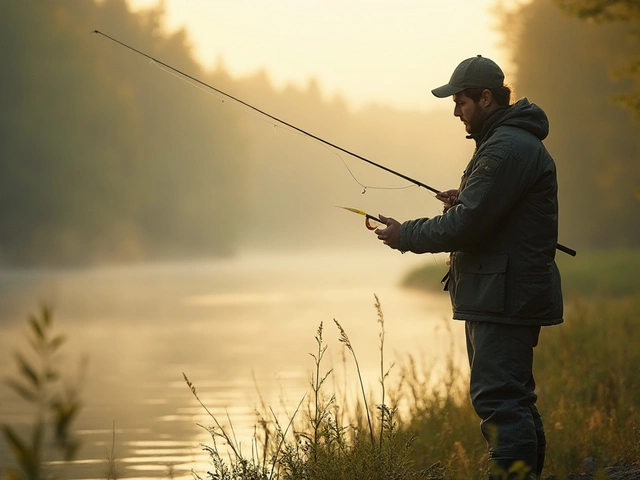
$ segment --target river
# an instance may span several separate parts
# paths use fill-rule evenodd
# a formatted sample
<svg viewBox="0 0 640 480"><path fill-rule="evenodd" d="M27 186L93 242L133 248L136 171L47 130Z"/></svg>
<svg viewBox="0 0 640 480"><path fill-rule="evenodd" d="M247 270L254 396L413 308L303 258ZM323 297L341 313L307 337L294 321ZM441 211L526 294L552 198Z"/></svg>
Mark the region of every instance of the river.
<svg viewBox="0 0 640 480"><path fill-rule="evenodd" d="M334 252L295 254L245 254L231 259L45 271L0 271L0 378L19 377L13 353L28 351L26 318L44 302L53 306L54 329L67 337L58 360L68 381L81 378L82 410L74 425L82 446L73 464L51 463L50 468L60 476L76 479L108 478L109 458L114 458L118 478L192 478L191 469L205 477L208 462L200 444L211 445L211 436L199 425L212 426L214 422L187 387L183 374L193 383L202 402L221 423L232 427L245 452L250 452L257 411L269 416L271 408L285 426L296 405L308 394L318 327L322 322L324 340L328 347L323 370L343 371L347 391L359 385L351 356L345 357L334 318L346 330L361 368L366 388L374 393L379 389L380 365L380 325L373 299L378 296L384 316L386 364L399 363L410 354L435 364L446 356L453 337L457 354L462 355L460 325L452 321L448 295L421 293L400 288L399 281L407 271L427 261L443 262L440 258L384 252ZM26 436L34 416L34 409L4 383L0 387L0 424L9 424ZM0 440L0 467L11 466L13 458L4 440ZM84 371L78 367L87 359ZM390 370L390 383L396 370Z"/></svg>

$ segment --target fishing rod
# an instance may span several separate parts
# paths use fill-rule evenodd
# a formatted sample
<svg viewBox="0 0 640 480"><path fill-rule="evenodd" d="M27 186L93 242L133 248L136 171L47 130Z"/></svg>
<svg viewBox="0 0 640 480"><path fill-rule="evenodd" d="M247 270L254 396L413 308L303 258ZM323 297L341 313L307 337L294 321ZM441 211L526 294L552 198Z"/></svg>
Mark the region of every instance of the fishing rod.
<svg viewBox="0 0 640 480"><path fill-rule="evenodd" d="M156 63L215 92L224 96L264 116L313 139L383 170L406 180L418 186L426 189L436 194L440 193L440 191L426 184L355 153L330 142L262 110L236 97L218 89L196 78L141 51L98 30L95 30L91 33L100 35L138 54L143 56Z"/></svg>
<svg viewBox="0 0 640 480"><path fill-rule="evenodd" d="M196 78L170 65L115 38L96 29L91 33L103 36L109 40L138 54L174 72L179 75L192 81L240 104L270 119L295 131L311 138L319 142L349 155L421 187L426 189L438 195L441 191L410 177L364 157L356 153L339 146L305 130L283 120L244 101ZM575 257L576 251L560 244L557 244L557 249L562 251Z"/></svg>

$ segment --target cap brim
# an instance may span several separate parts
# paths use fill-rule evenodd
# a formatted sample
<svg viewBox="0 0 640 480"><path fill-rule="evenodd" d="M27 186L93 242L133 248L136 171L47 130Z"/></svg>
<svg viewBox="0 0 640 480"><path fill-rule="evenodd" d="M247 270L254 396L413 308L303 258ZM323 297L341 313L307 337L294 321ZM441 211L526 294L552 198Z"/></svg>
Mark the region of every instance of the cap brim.
<svg viewBox="0 0 640 480"><path fill-rule="evenodd" d="M432 90L433 95L439 98L445 98L451 96L464 90L464 88L459 87L448 84L439 87Z"/></svg>

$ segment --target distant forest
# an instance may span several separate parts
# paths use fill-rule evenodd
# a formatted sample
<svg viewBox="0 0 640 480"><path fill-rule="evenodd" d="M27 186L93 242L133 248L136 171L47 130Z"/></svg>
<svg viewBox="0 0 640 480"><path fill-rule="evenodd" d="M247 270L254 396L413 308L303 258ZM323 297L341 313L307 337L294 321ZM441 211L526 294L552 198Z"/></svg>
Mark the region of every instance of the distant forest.
<svg viewBox="0 0 640 480"><path fill-rule="evenodd" d="M3 62L0 98L0 264L17 267L87 265L103 263L211 257L233 254L244 248L332 248L371 243L367 231L333 206L347 204L402 218L436 215L439 204L420 188L403 189L408 184L265 119L219 96L195 87L141 57L91 32L97 29L321 137L441 189L455 188L473 148L449 112L421 113L376 104L353 112L343 97L324 98L313 79L303 88L274 89L266 71L244 78L232 78L222 65L208 72L194 60L186 31L166 32L162 7L133 14L124 0L70 2L53 0L45 2L1 2L0 7L0 56ZM516 94L540 105L550 117L551 133L546 143L559 167L562 242L575 248L608 248L638 246L640 242L637 189L640 184L640 122L610 98L633 87L631 78L614 81L610 75L639 50L633 22L588 23L565 13L552 0L535 0L503 15L503 29L517 67Z"/></svg>

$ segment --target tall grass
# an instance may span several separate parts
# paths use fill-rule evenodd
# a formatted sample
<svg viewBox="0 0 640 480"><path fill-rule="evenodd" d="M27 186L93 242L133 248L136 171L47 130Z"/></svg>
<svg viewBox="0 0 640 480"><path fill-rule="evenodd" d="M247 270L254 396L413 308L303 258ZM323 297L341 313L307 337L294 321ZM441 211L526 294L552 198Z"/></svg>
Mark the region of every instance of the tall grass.
<svg viewBox="0 0 640 480"><path fill-rule="evenodd" d="M640 297L590 301L582 298L573 299L563 325L544 328L535 355L534 374L537 382L538 406L544 419L548 445L545 472L558 478L567 478L571 472L581 472L584 459L591 459L599 468L619 464L640 464ZM412 359L406 372L405 386L410 389L409 403L412 407L405 427L415 431L414 464L420 469L437 462L444 467L441 478L485 479L486 447L478 429L479 421L468 400L466 387L455 383L455 378L467 378L466 370L451 366L446 381L435 390L422 378Z"/></svg>
<svg viewBox="0 0 640 480"><path fill-rule="evenodd" d="M322 364L327 347L324 340L324 327L321 323L316 332L317 351L311 354L314 361L310 395L306 412L301 414L300 404L292 417L287 420L287 427L283 429L272 411L261 424L262 437L253 439L255 444L260 443L260 449L252 450L251 457L244 457L233 437L213 415L209 414L214 425L208 428L212 435L213 445L205 447L211 457L212 470L206 473L211 480L306 480L325 480L380 479L400 480L435 478L415 468L411 448L413 435L399 426L396 409L384 404L387 373L382 360L380 384L383 403L374 406L368 397L355 350L344 327L334 320L339 333L339 339L351 355L356 366L357 380L361 395L353 406L337 405L337 393L326 391L327 381L333 370L325 370ZM381 329L380 342L381 360L384 358L384 318L377 296L375 304ZM221 438L231 453L227 457L216 441ZM194 385L184 376L193 394L197 396ZM345 409L351 416L348 423L343 423Z"/></svg>
<svg viewBox="0 0 640 480"><path fill-rule="evenodd" d="M638 323L640 319L640 297L630 296L625 298L591 301L584 299L575 299L563 325L544 330L536 366L541 409L546 418L547 436L551 448L548 463L549 469L564 474L579 465L584 458L592 458L600 465L640 463L640 331Z"/></svg>

